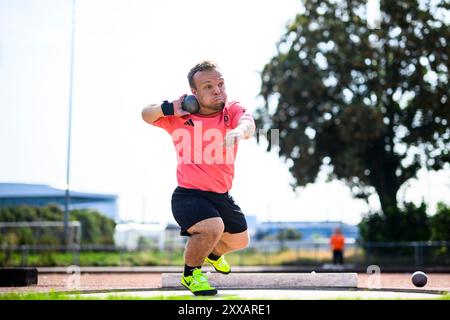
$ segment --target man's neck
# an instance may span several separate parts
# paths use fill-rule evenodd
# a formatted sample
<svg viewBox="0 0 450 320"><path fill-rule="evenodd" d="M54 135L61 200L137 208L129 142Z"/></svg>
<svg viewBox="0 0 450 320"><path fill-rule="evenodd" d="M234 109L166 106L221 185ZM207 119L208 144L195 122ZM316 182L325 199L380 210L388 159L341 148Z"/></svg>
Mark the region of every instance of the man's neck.
<svg viewBox="0 0 450 320"><path fill-rule="evenodd" d="M206 110L202 108L201 108L198 113L199 115L206 116L214 115L219 113L223 110L217 110L219 111L211 110L213 111Z"/></svg>

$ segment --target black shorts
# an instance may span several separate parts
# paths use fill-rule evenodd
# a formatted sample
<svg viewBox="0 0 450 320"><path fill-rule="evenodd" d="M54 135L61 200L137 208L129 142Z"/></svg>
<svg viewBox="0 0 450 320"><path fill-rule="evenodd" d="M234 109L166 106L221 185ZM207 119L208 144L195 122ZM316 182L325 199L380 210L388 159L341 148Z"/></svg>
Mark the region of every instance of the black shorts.
<svg viewBox="0 0 450 320"><path fill-rule="evenodd" d="M218 193L207 191L177 187L173 193L171 203L173 216L181 228L180 235L190 236L191 235L187 230L196 223L209 218L219 217L223 220L224 226L224 232L233 233L239 233L247 230L247 224L243 213L238 205L236 205L232 197L228 193Z"/></svg>

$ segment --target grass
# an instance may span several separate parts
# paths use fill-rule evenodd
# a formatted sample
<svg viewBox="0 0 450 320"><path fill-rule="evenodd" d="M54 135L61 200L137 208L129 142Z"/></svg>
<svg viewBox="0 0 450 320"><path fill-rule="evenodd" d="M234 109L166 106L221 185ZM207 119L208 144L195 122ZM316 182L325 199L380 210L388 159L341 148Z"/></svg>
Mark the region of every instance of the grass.
<svg viewBox="0 0 450 320"><path fill-rule="evenodd" d="M81 266L144 266L167 265L183 265L183 256L182 252L166 252L154 250L152 251L125 252L80 252L78 255L71 252L50 252L38 254L36 253L30 253L25 257L18 253L11 254L7 257L0 254L0 266L7 267L23 266L28 265L37 267L52 266L67 266L73 264Z"/></svg>
<svg viewBox="0 0 450 320"><path fill-rule="evenodd" d="M81 252L77 254L66 252L29 253L26 257L18 253L13 253L6 256L0 252L0 266L7 267L24 266L28 265L37 267L52 266L67 266L73 264L80 266L154 266L183 265L183 251L179 250L170 251L148 250L147 251L125 252ZM331 262L331 253L325 250L295 250L289 249L279 250L272 252L258 252L252 249L248 249L239 252L228 254L227 259L232 265L243 266L249 265L253 266L258 265L285 265L296 264L309 265L327 263ZM355 252L346 252L346 261L350 263L355 260Z"/></svg>
<svg viewBox="0 0 450 320"><path fill-rule="evenodd" d="M151 297L147 297L128 295L124 295L111 293L105 298L88 295L88 296L78 293L66 293L52 291L48 292L31 292L21 293L17 292L0 294L0 300L216 300L218 297L210 296L195 296L191 294L183 295L164 296L164 295ZM234 295L221 295L219 300L246 300Z"/></svg>
<svg viewBox="0 0 450 320"><path fill-rule="evenodd" d="M32 266L37 267L67 266L71 265L86 266L154 266L183 265L183 250L168 250L164 251L156 250L144 250L146 251L102 252L95 251L75 253L69 252L48 252L39 254L32 252L22 256L19 252L11 253L0 252L0 267ZM248 249L229 254L227 254L227 259L232 265L239 266L253 266L264 265L268 266L287 265L297 265L308 266L319 265L332 262L331 252L324 249L303 249L299 250L291 249L283 249L270 252L264 252L249 248ZM414 261L408 256L371 255L364 258L364 253L359 249L348 249L345 253L345 259L346 263L358 265L367 265L371 264L405 266L410 266ZM438 265L446 264L448 262L442 261Z"/></svg>
<svg viewBox="0 0 450 320"><path fill-rule="evenodd" d="M52 291L47 293L37 292L17 293L19 292L0 294L0 300L255 300L253 299L247 299L234 295L209 296L180 295L166 296L143 297L139 296L125 295L116 294L112 293L105 298L83 295L78 293L70 294ZM422 300L450 300L450 292L440 297L428 299L419 299ZM360 298L341 298L337 297L336 299L323 299L326 300L363 300ZM392 300L390 299L375 299L378 300ZM273 299L258 299L259 300L272 300ZM394 299L397 300L408 300L406 299Z"/></svg>

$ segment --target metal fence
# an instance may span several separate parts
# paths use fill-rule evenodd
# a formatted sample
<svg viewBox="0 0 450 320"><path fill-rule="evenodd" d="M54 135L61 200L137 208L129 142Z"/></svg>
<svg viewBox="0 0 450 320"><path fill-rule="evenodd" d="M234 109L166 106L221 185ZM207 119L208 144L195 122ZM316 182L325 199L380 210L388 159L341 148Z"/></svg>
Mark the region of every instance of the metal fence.
<svg viewBox="0 0 450 320"><path fill-rule="evenodd" d="M80 221L69 221L67 225L68 227L68 235L64 234L65 223L61 221L21 221L19 222L0 222L0 245L3 245L2 241L5 242L4 236L7 236L8 232L11 231L13 235L18 232L28 230L32 231L27 235L35 240L40 240L43 236L48 235L55 239L59 239L63 243L68 240L69 245L81 243L82 233L82 226Z"/></svg>
<svg viewBox="0 0 450 320"><path fill-rule="evenodd" d="M19 245L13 246L0 243L0 266L11 265L22 266L35 265L36 256L54 257L49 260L49 265L66 264L80 264L82 256L87 253L94 253L115 254L114 265L174 265L181 263L183 258L184 242L171 242L166 243L163 250L157 245L149 245L141 246L134 250L128 250L124 247L99 245ZM372 243L347 243L344 253L345 260L343 265L352 268L363 268L369 265L378 265L384 267L413 268L427 267L431 268L450 267L450 241L443 241L439 242L394 242ZM232 259L234 265L274 265L325 266L331 264L332 256L328 243L324 242L282 241L252 241L249 247L229 255ZM157 257L157 261L141 260L135 257L141 257L150 252ZM108 262L92 261L93 264L100 265ZM65 258L59 261L55 258L59 254ZM39 263L44 266L46 261L41 259Z"/></svg>

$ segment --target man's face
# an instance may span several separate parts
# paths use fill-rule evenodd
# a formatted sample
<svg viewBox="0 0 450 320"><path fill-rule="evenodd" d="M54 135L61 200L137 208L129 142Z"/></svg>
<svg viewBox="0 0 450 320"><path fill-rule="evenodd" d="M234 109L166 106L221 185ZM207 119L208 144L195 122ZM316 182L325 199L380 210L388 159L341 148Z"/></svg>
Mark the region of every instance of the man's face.
<svg viewBox="0 0 450 320"><path fill-rule="evenodd" d="M194 74L193 80L196 88L191 88L192 93L195 95L200 104L200 113L207 114L217 112L222 110L225 105L227 98L225 87L224 79L221 73L216 69L211 70L198 72Z"/></svg>

